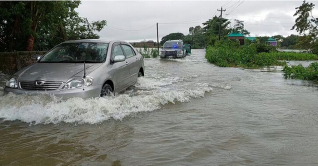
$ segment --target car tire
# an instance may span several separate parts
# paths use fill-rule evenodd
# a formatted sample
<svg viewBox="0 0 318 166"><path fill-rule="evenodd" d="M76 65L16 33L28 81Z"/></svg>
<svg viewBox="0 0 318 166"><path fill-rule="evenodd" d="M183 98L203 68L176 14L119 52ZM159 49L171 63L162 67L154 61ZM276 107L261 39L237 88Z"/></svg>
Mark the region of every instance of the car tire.
<svg viewBox="0 0 318 166"><path fill-rule="evenodd" d="M138 73L138 77L143 77L144 76L140 70Z"/></svg>
<svg viewBox="0 0 318 166"><path fill-rule="evenodd" d="M113 94L113 90L111 86L110 85L106 83L107 84L104 84L101 90L100 97L111 96Z"/></svg>

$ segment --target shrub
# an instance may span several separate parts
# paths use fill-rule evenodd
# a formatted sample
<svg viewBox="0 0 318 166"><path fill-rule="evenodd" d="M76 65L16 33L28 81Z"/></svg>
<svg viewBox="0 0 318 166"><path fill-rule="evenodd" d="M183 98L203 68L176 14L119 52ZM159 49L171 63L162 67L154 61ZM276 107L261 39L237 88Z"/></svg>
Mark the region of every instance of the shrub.
<svg viewBox="0 0 318 166"><path fill-rule="evenodd" d="M209 62L221 67L238 66L248 68L257 68L266 66L277 65L284 65L287 63L277 60L314 60L318 59L317 55L313 54L306 53L284 52L277 52L276 47L270 46L261 46L263 45L253 43L249 45L240 46L238 42L233 41L229 40L219 41L215 42L215 46L209 46L206 51L206 58ZM260 47L261 49L262 52L260 52Z"/></svg>
<svg viewBox="0 0 318 166"><path fill-rule="evenodd" d="M286 65L283 70L284 74L284 76L286 79L291 78L289 79L294 79L311 80L318 81L318 62L313 62L315 63L311 63L308 67L303 67L302 65L292 66L290 67Z"/></svg>

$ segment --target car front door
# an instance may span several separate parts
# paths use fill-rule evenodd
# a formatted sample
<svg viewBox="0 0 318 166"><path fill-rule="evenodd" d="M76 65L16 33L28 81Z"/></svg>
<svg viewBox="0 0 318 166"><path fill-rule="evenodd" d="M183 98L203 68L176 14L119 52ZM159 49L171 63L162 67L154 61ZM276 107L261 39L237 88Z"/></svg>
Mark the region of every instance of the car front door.
<svg viewBox="0 0 318 166"><path fill-rule="evenodd" d="M125 89L129 84L130 71L127 59L127 57L124 61L116 62L113 63L112 67L114 71L114 75L113 76L116 81L117 85L115 85L116 91L120 91ZM112 50L111 56L112 60L114 60L116 56L123 56L125 55L119 43L113 45Z"/></svg>
<svg viewBox="0 0 318 166"><path fill-rule="evenodd" d="M141 65L140 64L140 59L138 59L138 58L132 47L126 44L123 44L121 45L126 56L127 60L129 64L130 72L130 77L129 79L131 84L134 84L137 80L139 70Z"/></svg>

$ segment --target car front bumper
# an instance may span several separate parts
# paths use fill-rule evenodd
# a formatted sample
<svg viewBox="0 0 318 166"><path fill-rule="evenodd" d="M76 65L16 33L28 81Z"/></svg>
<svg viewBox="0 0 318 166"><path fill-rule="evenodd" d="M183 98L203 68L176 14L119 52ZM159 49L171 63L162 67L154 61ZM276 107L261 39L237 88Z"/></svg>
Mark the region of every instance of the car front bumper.
<svg viewBox="0 0 318 166"><path fill-rule="evenodd" d="M7 93L11 92L15 94L38 95L44 94L49 95L53 95L60 98L65 99L67 99L75 97L84 98L84 99L87 98L99 97L100 95L101 90L101 86L88 86L90 87L78 88L74 89L58 90L47 91L31 90L17 89L6 87L5 87L4 91Z"/></svg>

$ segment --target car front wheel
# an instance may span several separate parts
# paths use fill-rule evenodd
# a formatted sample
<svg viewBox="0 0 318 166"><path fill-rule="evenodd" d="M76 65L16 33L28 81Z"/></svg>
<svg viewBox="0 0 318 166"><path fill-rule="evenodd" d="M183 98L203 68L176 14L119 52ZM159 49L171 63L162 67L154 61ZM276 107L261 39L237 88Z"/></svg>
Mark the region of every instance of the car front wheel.
<svg viewBox="0 0 318 166"><path fill-rule="evenodd" d="M143 75L141 71L138 72L138 77L142 77Z"/></svg>
<svg viewBox="0 0 318 166"><path fill-rule="evenodd" d="M101 92L100 97L103 97L112 95L113 91L112 87L108 84L107 83L103 85Z"/></svg>

